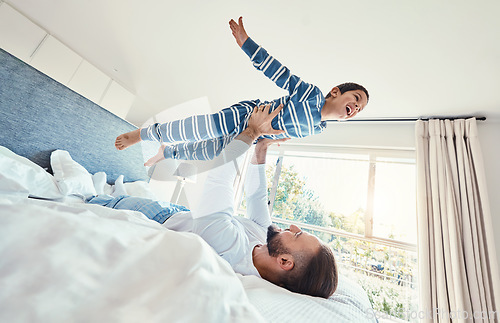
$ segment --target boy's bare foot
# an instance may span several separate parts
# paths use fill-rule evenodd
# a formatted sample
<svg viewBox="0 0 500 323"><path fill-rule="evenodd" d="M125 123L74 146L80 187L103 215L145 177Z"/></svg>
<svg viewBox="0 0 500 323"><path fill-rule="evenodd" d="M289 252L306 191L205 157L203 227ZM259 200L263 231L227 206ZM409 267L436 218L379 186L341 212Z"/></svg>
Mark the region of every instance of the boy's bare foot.
<svg viewBox="0 0 500 323"><path fill-rule="evenodd" d="M157 154L144 163L144 166L152 166L164 159L165 159L164 154L164 150L166 146L165 144L162 144L159 149Z"/></svg>
<svg viewBox="0 0 500 323"><path fill-rule="evenodd" d="M131 131L127 133L121 135L117 137L115 142L115 146L118 150L122 150L128 148L128 147L137 143L141 141L140 133L140 129L136 129L138 130Z"/></svg>

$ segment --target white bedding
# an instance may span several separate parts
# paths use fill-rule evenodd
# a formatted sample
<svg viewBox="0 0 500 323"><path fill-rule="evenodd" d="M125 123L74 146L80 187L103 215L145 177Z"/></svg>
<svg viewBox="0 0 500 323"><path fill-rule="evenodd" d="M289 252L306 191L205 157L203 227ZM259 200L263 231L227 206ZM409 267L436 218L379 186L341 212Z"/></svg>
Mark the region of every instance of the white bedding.
<svg viewBox="0 0 500 323"><path fill-rule="evenodd" d="M260 322L264 320L248 299L241 283L227 262L223 260L203 241L194 234L173 232L135 212L114 210L95 205L77 204L72 205L54 202L15 198L0 198L0 322L245 322Z"/></svg>
<svg viewBox="0 0 500 323"><path fill-rule="evenodd" d="M253 276L243 276L239 275L240 279L251 302L268 322L321 322L360 323L377 321L373 318L375 316L365 292L360 286L344 277L340 274L339 284L335 293L328 299L307 296L294 293L274 285L266 281Z"/></svg>
<svg viewBox="0 0 500 323"><path fill-rule="evenodd" d="M367 296L361 287L340 276L337 292L328 300L292 293L257 277L236 275L229 264L217 255L209 245L196 235L171 231L137 212L111 209L96 205L84 204L82 198L94 189L98 193L118 195L125 194L155 199L146 182L124 183L119 178L113 186L107 185L104 173L89 174L71 162L65 163L79 172L67 172L56 181L50 174L35 177L36 182L27 182L28 174L22 174L23 167L17 167L18 174L11 176L9 167L0 168L0 261L0 322L267 322L375 322ZM67 195L54 201L31 199L27 195L47 198L54 195L52 183L65 188ZM30 172L41 173L36 164L29 165ZM83 186L76 179L82 177L87 184ZM88 188L89 178L93 184L93 189ZM51 191L39 190L47 186ZM78 191L78 187L85 187L85 191ZM12 160L9 152L3 154ZM31 162L21 159L25 165ZM24 193L19 195L19 186Z"/></svg>

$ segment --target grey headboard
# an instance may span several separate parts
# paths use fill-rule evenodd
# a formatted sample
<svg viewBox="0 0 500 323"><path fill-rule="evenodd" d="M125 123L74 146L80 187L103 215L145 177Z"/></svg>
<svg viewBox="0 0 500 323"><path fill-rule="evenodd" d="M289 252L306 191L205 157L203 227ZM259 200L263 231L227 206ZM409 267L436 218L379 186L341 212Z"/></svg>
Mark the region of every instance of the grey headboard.
<svg viewBox="0 0 500 323"><path fill-rule="evenodd" d="M4 146L17 154L25 157L50 171L50 153L57 149L67 150L75 161L81 164L92 174L103 170L108 176L108 183L113 183L118 176L123 174L126 181L149 180L147 169L143 166L144 160L141 145L135 145L123 151L115 150L114 141L119 134L133 130L135 126L104 109L66 87L1 49L0 50L0 145Z"/></svg>

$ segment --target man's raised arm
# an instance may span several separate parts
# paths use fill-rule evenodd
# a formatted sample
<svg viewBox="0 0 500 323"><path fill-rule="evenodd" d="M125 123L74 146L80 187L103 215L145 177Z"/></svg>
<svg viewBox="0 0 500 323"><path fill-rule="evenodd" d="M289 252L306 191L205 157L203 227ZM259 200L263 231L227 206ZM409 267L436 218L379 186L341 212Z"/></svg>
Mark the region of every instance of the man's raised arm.
<svg viewBox="0 0 500 323"><path fill-rule="evenodd" d="M271 224L271 219L269 214L266 178L266 159L268 147L272 144L282 142L287 140L290 138L285 138L280 140L262 139L257 142L251 162L248 169L245 181L245 190L247 205L247 216L257 224L265 229Z"/></svg>
<svg viewBox="0 0 500 323"><path fill-rule="evenodd" d="M200 218L215 213L225 213L233 215L234 211L234 196L233 185L235 177L240 169L241 158L257 138L263 135L278 135L284 132L281 130L276 130L272 128L271 121L281 110L282 106L269 113L270 105L253 108L254 109L248 123L248 127L239 134L222 152L212 163L205 164L210 166L210 170L204 185L204 189L199 201L199 207L193 211L193 217Z"/></svg>

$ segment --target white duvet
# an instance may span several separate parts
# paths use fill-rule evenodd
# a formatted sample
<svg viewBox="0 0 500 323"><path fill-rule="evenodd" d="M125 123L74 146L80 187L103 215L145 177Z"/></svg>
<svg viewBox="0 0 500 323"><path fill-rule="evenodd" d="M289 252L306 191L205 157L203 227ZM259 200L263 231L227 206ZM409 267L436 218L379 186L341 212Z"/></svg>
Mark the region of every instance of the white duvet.
<svg viewBox="0 0 500 323"><path fill-rule="evenodd" d="M207 244L194 234L173 232L135 212L114 210L95 205L69 205L53 202L28 199L0 198L0 322L259 322L264 320L249 301L242 285L228 263L221 259Z"/></svg>

